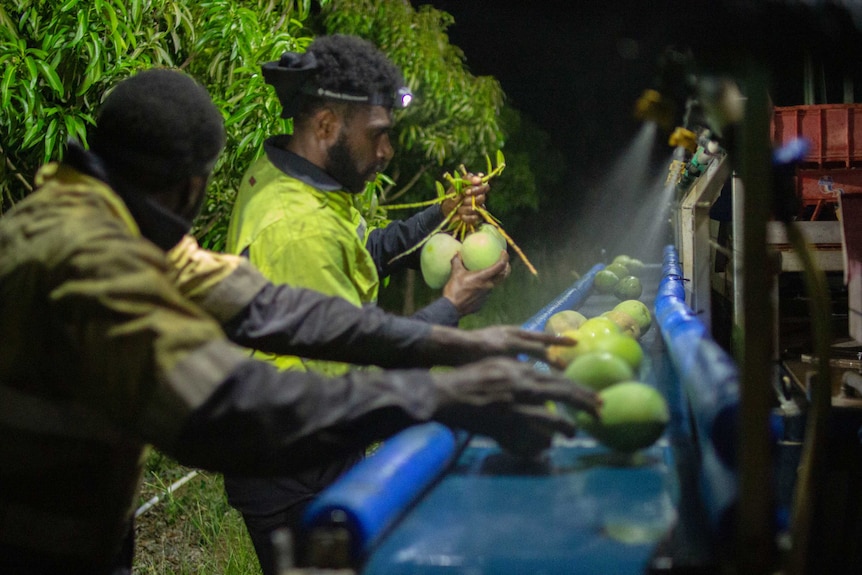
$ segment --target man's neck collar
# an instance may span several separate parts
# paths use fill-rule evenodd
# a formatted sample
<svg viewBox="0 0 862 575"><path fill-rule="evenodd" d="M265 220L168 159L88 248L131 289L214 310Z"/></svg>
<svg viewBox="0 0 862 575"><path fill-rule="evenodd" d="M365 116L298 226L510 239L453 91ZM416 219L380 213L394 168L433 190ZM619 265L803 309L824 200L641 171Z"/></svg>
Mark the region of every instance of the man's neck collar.
<svg viewBox="0 0 862 575"><path fill-rule="evenodd" d="M145 195L137 193L125 193L111 185L104 164L99 156L84 149L77 141L70 141L68 145L64 163L78 171L106 183L119 195L131 213L144 237L166 251L174 247L191 229L191 223L171 212Z"/></svg>
<svg viewBox="0 0 862 575"><path fill-rule="evenodd" d="M299 155L287 149L288 143L292 137L288 135L277 135L267 139L264 145L264 149L268 159L275 167L286 174L322 191L343 191L344 187L321 168Z"/></svg>

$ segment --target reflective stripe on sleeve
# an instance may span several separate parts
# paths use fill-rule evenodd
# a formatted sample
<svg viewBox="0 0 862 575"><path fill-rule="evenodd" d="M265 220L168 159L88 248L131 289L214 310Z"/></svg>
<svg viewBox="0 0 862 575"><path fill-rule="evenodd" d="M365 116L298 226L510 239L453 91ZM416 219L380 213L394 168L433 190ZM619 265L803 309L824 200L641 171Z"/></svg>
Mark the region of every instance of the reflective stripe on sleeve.
<svg viewBox="0 0 862 575"><path fill-rule="evenodd" d="M234 255L218 253L202 249L191 236L187 236L166 255L171 266L170 275L173 283L182 294L202 307L221 323L228 321L250 302L253 298L268 282L260 273L243 258Z"/></svg>

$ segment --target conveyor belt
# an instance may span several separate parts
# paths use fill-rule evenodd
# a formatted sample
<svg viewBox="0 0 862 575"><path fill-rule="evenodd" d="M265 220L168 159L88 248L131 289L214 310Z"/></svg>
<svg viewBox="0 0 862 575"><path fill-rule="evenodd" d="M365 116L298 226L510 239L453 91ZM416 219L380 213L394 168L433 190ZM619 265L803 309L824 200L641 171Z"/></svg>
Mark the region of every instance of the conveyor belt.
<svg viewBox="0 0 862 575"><path fill-rule="evenodd" d="M727 513L735 499L732 443L724 439L735 405L733 366L711 344L692 313L685 312L675 280L675 251L667 249L664 266L650 266L641 299L656 309L657 325L640 339L646 353L641 379L658 387L666 396L673 416L664 437L652 447L626 458L605 449L583 432L572 440L559 440L540 461L521 461L500 450L492 441L476 436L461 450L455 441L446 456L427 466L428 476L408 479L413 489L399 485L407 473L392 473L391 459L408 469L425 459L421 449L404 456L383 451L395 443L392 439L377 454L359 465L328 491L308 510L307 526L326 524L332 510L341 506L340 520L350 517L354 557L364 575L461 573L475 575L536 574L643 573L651 567L699 568L710 563L711 541L725 528ZM537 314L531 327L539 330L557 302L592 317L618 303L614 297L582 292L599 265L567 292L583 296L561 297ZM380 500L390 490L399 497L411 490L415 500L394 506ZM376 485L373 497L362 497L363 484L351 485L354 475ZM691 402L692 395L703 391L684 389L693 381L712 392ZM373 480L375 467L391 470ZM342 494L352 490L358 493L348 502ZM680 347L679 353L668 352L671 345ZM714 440L724 441L724 447L715 448ZM375 519L363 525L363 515ZM692 373L703 368L700 380ZM709 377L719 380L710 388ZM691 418L692 409L703 412Z"/></svg>

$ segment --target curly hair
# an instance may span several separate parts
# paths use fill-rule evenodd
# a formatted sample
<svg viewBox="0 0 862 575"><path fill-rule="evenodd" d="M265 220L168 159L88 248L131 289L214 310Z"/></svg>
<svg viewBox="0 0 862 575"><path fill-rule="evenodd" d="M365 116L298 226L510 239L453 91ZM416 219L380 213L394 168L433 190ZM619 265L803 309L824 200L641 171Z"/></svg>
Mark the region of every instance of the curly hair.
<svg viewBox="0 0 862 575"><path fill-rule="evenodd" d="M402 74L386 55L368 41L355 36L336 34L316 38L306 49L316 58L318 65L313 81L315 86L333 92L360 95L385 94L393 94L405 84ZM312 113L323 104L323 99L314 96L304 95L301 99L297 118L304 117ZM345 109L350 110L349 104Z"/></svg>
<svg viewBox="0 0 862 575"><path fill-rule="evenodd" d="M110 92L100 107L90 142L91 149L111 167L125 173L146 175L155 180L178 180L184 177L206 173L226 142L223 118L206 89L185 73L168 69L150 69L123 80Z"/></svg>

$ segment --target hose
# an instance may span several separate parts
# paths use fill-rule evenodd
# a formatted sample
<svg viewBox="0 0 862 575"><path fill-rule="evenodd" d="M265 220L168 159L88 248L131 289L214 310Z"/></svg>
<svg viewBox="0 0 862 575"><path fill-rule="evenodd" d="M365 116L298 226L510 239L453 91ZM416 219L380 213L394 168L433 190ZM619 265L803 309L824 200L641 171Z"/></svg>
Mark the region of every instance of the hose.
<svg viewBox="0 0 862 575"><path fill-rule="evenodd" d="M163 495L166 496L170 495L179 488L197 475L199 471L193 470L169 486ZM158 504L161 499L162 495L158 495L153 497L136 509L134 516L136 518L146 512L157 504Z"/></svg>

